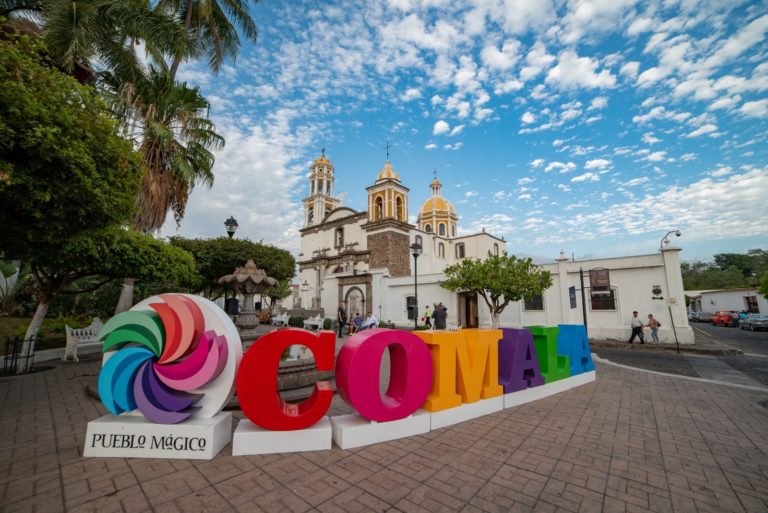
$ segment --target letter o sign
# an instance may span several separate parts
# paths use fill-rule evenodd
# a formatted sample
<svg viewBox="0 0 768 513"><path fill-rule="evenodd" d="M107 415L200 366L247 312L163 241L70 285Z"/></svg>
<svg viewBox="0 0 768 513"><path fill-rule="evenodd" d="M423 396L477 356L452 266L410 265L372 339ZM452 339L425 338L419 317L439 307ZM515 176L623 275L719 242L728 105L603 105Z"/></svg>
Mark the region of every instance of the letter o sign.
<svg viewBox="0 0 768 513"><path fill-rule="evenodd" d="M338 355L336 365L336 387L343 400L357 410L360 415L372 421L383 422L401 419L411 414L424 404L432 385L433 375L433 364L428 347L420 338L407 331L384 329L370 329L361 332L353 336L345 342ZM380 394L381 361L384 353L388 348L390 355L390 377L389 386L384 396Z"/></svg>

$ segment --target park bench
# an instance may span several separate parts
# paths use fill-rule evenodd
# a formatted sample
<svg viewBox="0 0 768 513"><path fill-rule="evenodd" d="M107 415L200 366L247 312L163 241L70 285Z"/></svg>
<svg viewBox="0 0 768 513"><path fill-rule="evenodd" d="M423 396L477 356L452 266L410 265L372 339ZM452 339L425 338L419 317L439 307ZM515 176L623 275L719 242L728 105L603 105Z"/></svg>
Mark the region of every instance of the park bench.
<svg viewBox="0 0 768 513"><path fill-rule="evenodd" d="M274 316L271 320L270 323L273 325L283 327L287 326L288 321L289 317L287 313L282 313L284 314Z"/></svg>
<svg viewBox="0 0 768 513"><path fill-rule="evenodd" d="M61 360L66 361L71 359L78 363L79 359L77 353L79 347L86 347L99 346L103 343L99 339L99 333L103 324L99 318L94 318L91 324L85 328L75 329L65 325L66 337L66 344L64 354Z"/></svg>
<svg viewBox="0 0 768 513"><path fill-rule="evenodd" d="M317 316L308 318L303 323L304 329L314 330L318 330L322 327L324 322L324 318L323 318L318 314Z"/></svg>

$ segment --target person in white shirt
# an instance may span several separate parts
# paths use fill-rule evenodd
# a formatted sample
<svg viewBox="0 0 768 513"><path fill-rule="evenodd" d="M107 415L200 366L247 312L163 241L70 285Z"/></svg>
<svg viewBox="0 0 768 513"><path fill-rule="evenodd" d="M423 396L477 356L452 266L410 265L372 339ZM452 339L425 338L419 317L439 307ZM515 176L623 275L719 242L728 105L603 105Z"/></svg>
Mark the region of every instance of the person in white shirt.
<svg viewBox="0 0 768 513"><path fill-rule="evenodd" d="M644 344L643 324L642 320L638 315L638 311L633 311L633 316L631 319L631 326L632 330L630 338L628 342L632 344L636 336L638 336L641 344Z"/></svg>
<svg viewBox="0 0 768 513"><path fill-rule="evenodd" d="M362 326L362 329L376 328L378 321L375 315L371 312L369 312L367 317Z"/></svg>

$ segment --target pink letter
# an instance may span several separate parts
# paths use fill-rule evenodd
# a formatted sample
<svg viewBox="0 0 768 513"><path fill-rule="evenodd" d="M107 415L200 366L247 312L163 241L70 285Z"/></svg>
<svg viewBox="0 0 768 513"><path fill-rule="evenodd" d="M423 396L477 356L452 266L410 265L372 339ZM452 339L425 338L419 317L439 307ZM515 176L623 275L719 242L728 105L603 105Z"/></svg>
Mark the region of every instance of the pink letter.
<svg viewBox="0 0 768 513"><path fill-rule="evenodd" d="M336 366L336 387L342 399L356 409L360 415L372 421L385 422L404 418L416 411L425 401L429 393L433 377L433 366L429 350L422 340L409 332L389 329L373 329L361 331L347 340L338 354ZM385 349L389 349L390 359L390 375L389 386L384 396L380 396L380 366Z"/></svg>

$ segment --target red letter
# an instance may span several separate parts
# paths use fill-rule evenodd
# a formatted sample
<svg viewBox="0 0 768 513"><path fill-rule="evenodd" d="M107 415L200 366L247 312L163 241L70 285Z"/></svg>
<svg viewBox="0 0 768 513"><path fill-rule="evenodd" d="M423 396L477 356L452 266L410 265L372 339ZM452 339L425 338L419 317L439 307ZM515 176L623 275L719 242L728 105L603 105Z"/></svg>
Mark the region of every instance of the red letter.
<svg viewBox="0 0 768 513"><path fill-rule="evenodd" d="M283 401L277 387L278 367L284 350L292 345L304 345L314 354L317 370L322 371L332 371L334 362L335 334L330 331L320 331L318 335L296 328L274 331L258 339L245 353L237 375L237 392L242 411L253 423L263 428L277 431L300 430L313 425L325 415L332 401L333 391L329 381L318 381L311 396L300 404L290 404Z"/></svg>

